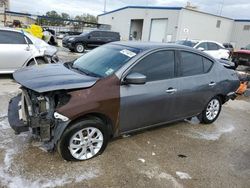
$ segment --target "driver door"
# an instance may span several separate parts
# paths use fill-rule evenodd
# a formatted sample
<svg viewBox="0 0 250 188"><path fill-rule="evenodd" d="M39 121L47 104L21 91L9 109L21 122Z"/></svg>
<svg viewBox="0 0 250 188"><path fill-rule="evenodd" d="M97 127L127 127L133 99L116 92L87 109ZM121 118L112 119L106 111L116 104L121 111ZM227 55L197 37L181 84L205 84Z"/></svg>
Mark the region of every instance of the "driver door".
<svg viewBox="0 0 250 188"><path fill-rule="evenodd" d="M141 73L147 77L145 84L141 85L131 84L121 85L121 99L120 122L120 126L121 132L126 132L142 128L148 126L169 121L175 118L174 111L176 96L178 88L178 85L175 80L175 52L172 50L161 50L150 54L145 57L132 68L131 69L128 74L133 73Z"/></svg>

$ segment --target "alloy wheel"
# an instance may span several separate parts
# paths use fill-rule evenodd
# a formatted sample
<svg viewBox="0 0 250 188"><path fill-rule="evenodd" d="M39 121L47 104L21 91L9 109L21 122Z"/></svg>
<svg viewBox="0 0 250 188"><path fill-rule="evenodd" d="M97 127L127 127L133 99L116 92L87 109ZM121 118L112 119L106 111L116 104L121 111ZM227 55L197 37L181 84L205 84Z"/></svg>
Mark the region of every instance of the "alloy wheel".
<svg viewBox="0 0 250 188"><path fill-rule="evenodd" d="M102 132L97 128L93 127L88 127L83 129L82 129L74 134L71 138L69 144L69 149L72 156L76 159L80 160L84 160L89 159L95 156L100 150L103 144L104 139L103 136Z"/></svg>

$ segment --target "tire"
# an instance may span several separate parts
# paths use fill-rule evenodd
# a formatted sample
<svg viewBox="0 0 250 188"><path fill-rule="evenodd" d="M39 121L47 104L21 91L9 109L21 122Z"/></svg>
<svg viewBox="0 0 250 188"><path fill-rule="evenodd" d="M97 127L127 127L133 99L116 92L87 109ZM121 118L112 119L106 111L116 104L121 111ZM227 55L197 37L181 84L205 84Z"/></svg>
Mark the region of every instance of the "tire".
<svg viewBox="0 0 250 188"><path fill-rule="evenodd" d="M75 52L79 53L83 53L85 50L85 48L83 44L81 43L76 43L75 46Z"/></svg>
<svg viewBox="0 0 250 188"><path fill-rule="evenodd" d="M57 145L57 149L59 153L62 157L63 158L68 161L82 161L90 159L99 155L104 151L107 145L108 141L108 130L106 125L101 121L97 119L86 119L71 125L68 129L66 129L62 136ZM91 139L88 137L91 136ZM93 133L92 137L91 133ZM91 132L94 131L96 132Z"/></svg>
<svg viewBox="0 0 250 188"><path fill-rule="evenodd" d="M205 108L202 112L199 119L200 119L201 123L207 124L211 124L212 123L217 119L219 115L221 110L222 104L220 97L216 96L212 98L207 104Z"/></svg>
<svg viewBox="0 0 250 188"><path fill-rule="evenodd" d="M42 59L36 59L38 65L46 64L46 61ZM36 65L36 64L35 60L31 60L27 65L28 66L32 66Z"/></svg>

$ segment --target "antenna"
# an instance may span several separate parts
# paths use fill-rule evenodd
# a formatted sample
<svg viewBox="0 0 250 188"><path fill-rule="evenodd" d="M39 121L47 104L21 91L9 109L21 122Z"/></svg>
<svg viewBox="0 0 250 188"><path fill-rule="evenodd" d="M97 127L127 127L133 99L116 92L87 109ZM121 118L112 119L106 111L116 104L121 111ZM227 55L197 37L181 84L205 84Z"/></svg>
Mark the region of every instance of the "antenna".
<svg viewBox="0 0 250 188"><path fill-rule="evenodd" d="M226 0L222 0L221 7L219 15L221 16L222 15L222 11L224 6L224 1Z"/></svg>
<svg viewBox="0 0 250 188"><path fill-rule="evenodd" d="M104 12L103 10L104 14L106 12L106 8L107 0L104 0Z"/></svg>

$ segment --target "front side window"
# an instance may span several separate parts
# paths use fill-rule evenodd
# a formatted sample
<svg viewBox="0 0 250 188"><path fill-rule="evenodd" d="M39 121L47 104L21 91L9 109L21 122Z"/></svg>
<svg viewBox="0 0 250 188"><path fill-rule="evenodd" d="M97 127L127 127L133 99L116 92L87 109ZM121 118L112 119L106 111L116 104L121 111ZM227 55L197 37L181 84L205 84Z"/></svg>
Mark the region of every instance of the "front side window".
<svg viewBox="0 0 250 188"><path fill-rule="evenodd" d="M92 76L101 77L106 77L114 73L118 70L124 65L132 58L137 55L140 51L139 49L133 48L117 45L113 45L109 44L111 45L105 45L97 48L89 52L82 56L73 63L73 68L74 68L84 73Z"/></svg>
<svg viewBox="0 0 250 188"><path fill-rule="evenodd" d="M24 37L24 35L18 32L8 31L0 31L0 44L26 44Z"/></svg>
<svg viewBox="0 0 250 188"><path fill-rule="evenodd" d="M201 48L205 49L203 50L208 50L207 43L205 42L203 42L199 44L196 48L196 49Z"/></svg>
<svg viewBox="0 0 250 188"><path fill-rule="evenodd" d="M135 72L140 73L146 76L147 77L147 81L151 81L162 80L171 78L175 77L174 76L175 58L174 51L159 51L149 55L144 58L136 65L132 68L131 72Z"/></svg>
<svg viewBox="0 0 250 188"><path fill-rule="evenodd" d="M92 32L90 35L93 37L101 37L101 36L100 32Z"/></svg>

